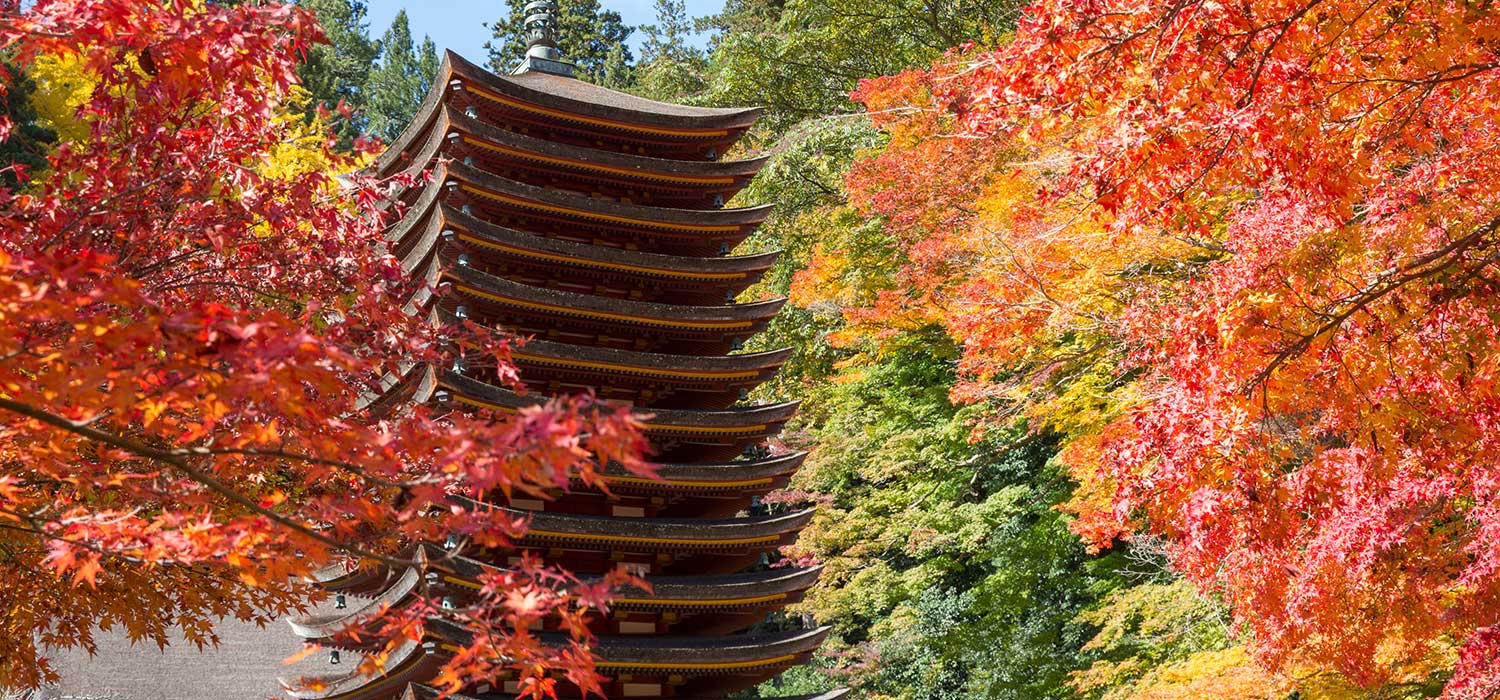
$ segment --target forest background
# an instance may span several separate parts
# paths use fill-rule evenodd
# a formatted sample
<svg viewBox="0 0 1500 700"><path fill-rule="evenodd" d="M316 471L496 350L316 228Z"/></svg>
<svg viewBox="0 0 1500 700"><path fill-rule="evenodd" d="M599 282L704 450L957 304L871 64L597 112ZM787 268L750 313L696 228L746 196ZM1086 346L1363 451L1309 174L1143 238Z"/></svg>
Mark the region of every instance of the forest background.
<svg viewBox="0 0 1500 700"><path fill-rule="evenodd" d="M779 265L743 299L789 295L792 302L751 350L792 346L796 356L758 398L804 401L800 422L781 439L814 452L791 490L766 500L769 508L816 500L821 514L788 557L824 563L823 584L799 607L765 624L799 627L809 615L837 629L818 661L768 684L763 695L812 693L847 684L862 698L940 699L1001 698L1485 698L1494 694L1496 629L1493 553L1473 543L1494 541L1493 452L1480 436L1492 409L1494 229L1483 212L1431 208L1436 199L1487 203L1484 173L1467 170L1454 122L1488 135L1492 123L1434 118L1473 91L1489 96L1489 8L1380 3L1353 8L1252 3L1248 33L1155 6L1123 14L1136 20L1065 48L1018 40L1018 22L1080 32L1083 2L1024 20L1019 3L994 0L731 0L718 16L689 18L680 0L657 0L658 21L636 29L594 0L563 2L560 43L583 79L650 98L702 105L765 105L766 115L740 148L774 157L737 204L776 203L776 214L744 250L783 249ZM439 65L437 46L412 38L404 13L377 39L356 0L305 0L328 34L300 68L309 115L332 113L345 146L364 136L393 139L411 116ZM33 69L8 103L19 131L5 146L12 162L35 162L66 122L67 66ZM1419 78L1326 80L1316 95L1288 88L1345 53L1351 74L1417 65ZM519 1L495 21L490 66L505 71L521 53ZM1169 27L1196 38L1157 55L1130 42ZM1306 142L1340 142L1370 156L1340 173L1337 157ZM1414 88L1375 95L1346 90L1387 83ZM1297 124L1357 124L1344 135ZM624 42L636 30L644 35L639 57ZM1418 211L1426 238L1402 227ZM1441 349L1440 358L1409 356L1415 346ZM1256 98L1279 106L1251 118ZM1388 23L1367 36L1367 15ZM709 31L706 49L688 38Z"/></svg>

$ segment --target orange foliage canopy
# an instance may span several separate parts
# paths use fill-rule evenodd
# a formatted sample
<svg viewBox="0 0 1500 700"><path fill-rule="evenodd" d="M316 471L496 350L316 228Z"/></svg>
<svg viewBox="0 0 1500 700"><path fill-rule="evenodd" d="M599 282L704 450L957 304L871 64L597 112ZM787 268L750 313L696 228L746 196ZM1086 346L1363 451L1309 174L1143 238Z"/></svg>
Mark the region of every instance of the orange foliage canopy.
<svg viewBox="0 0 1500 700"><path fill-rule="evenodd" d="M1261 660L1278 667L1333 668L1362 683L1380 683L1400 664L1456 641L1460 659L1446 698L1484 697L1500 688L1500 505L1500 160L1500 17L1486 4L1384 0L1056 0L1029 7L1011 43L995 51L958 50L934 69L867 82L857 94L892 138L890 149L858 166L849 180L857 207L885 217L907 263L896 288L848 314L856 329L874 335L891 326L937 320L964 344L962 399L992 401L1072 437L1064 456L1080 481L1077 530L1097 547L1139 530L1167 538L1175 566L1201 587L1223 593Z"/></svg>
<svg viewBox="0 0 1500 700"><path fill-rule="evenodd" d="M318 567L352 559L401 566L408 543L454 537L481 546L500 546L525 523L452 505L450 495L566 487L570 473L596 478L590 465L613 459L635 466L642 438L630 418L580 402L557 403L502 421L413 406L368 406L388 378L407 376L414 366L451 364L464 346L470 366L489 363L508 375L505 340L474 328L441 327L401 310L421 289L383 248L376 204L388 183L359 182L342 189L327 167L282 173L269 166L274 152L298 136L298 124L277 116L293 85L295 60L317 32L308 13L286 5L219 6L188 0L40 0L24 10L13 0L0 4L0 46L24 64L39 55L77 56L98 80L79 115L91 137L59 147L48 175L23 192L0 193L0 585L0 687L32 686L53 674L35 645L91 647L97 627L123 629L135 640L165 644L174 627L197 645L213 641L212 621L222 616L264 621L306 604L300 579ZM593 678L581 610L603 604L604 589L532 567L485 581L481 605L452 612L422 601L390 619L385 633L415 637L433 616L446 615L472 628L477 642L447 669L453 683L512 663L529 691L549 690L548 669L561 668L587 687ZM560 612L578 635L571 648L545 648L527 630L533 620ZM354 164L324 151L331 168L350 169Z"/></svg>

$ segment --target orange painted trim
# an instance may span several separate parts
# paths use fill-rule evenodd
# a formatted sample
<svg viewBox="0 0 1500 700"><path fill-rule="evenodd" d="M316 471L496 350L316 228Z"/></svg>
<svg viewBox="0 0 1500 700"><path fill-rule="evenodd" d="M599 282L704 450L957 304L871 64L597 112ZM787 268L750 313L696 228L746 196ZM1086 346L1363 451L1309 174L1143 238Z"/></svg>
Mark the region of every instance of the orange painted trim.
<svg viewBox="0 0 1500 700"><path fill-rule="evenodd" d="M688 129L644 126L625 122L581 115L531 104L493 92L464 81L463 86L465 90L495 102L528 112L545 115L566 120L650 134L707 138L727 136L732 132L727 129Z"/></svg>

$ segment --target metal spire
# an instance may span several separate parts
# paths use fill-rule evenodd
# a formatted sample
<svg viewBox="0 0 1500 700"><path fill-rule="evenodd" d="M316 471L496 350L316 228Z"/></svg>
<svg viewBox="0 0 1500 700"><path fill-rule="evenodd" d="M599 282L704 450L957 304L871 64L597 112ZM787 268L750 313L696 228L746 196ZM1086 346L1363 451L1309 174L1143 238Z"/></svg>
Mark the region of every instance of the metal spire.
<svg viewBox="0 0 1500 700"><path fill-rule="evenodd" d="M537 71L569 76L573 75L573 64L564 60L558 46L556 29L557 25L556 15L558 8L555 0L533 0L525 6L524 32L528 42L526 55L521 65L516 72Z"/></svg>

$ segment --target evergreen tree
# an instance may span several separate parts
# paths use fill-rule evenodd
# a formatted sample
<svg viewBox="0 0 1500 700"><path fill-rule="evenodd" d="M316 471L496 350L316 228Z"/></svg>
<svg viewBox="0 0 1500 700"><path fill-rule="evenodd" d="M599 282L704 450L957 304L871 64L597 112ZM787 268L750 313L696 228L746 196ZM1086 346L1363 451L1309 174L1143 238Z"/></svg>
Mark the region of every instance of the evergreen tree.
<svg viewBox="0 0 1500 700"><path fill-rule="evenodd" d="M599 0L572 0L560 3L557 19L559 48L567 59L577 65L577 76L583 79L617 89L625 88L629 83L606 81L607 77L615 81L623 81L629 71L621 68L632 65L633 57L625 42L634 29L624 24L619 12L602 10ZM493 31L493 39L485 44L490 54L490 67L497 72L506 73L512 71L525 54L527 41L524 35L525 5L528 0L507 0L508 11L504 17L490 25Z"/></svg>
<svg viewBox="0 0 1500 700"><path fill-rule="evenodd" d="M632 91L653 99L672 101L681 101L700 93L706 88L704 73L707 68L707 58L703 51L689 44L689 38L696 33L686 11L685 0L656 0L657 24L640 27L646 35L641 62L636 71L636 85Z"/></svg>
<svg viewBox="0 0 1500 700"><path fill-rule="evenodd" d="M314 46L296 71L304 87L312 96L312 109L320 105L331 108L342 102L354 108L363 107L365 100L364 88L369 81L372 67L379 53L379 47L368 35L366 4L360 0L298 0L298 4L312 12L322 26L328 43ZM346 143L364 132L365 118L357 113L352 119L339 123L335 130Z"/></svg>
<svg viewBox="0 0 1500 700"><path fill-rule="evenodd" d="M13 189L27 181L30 172L47 166L46 152L56 140L56 134L37 123L37 114L29 98L35 90L35 83L22 72L7 63L0 66L0 73L5 79L5 91L0 100L11 128L10 132L0 143L0 188Z"/></svg>
<svg viewBox="0 0 1500 700"><path fill-rule="evenodd" d="M371 72L364 90L367 133L390 141L397 137L414 115L437 73L439 62L434 42L425 36L420 51L414 49L407 13L403 10L398 12L390 27L379 42L381 57L379 64Z"/></svg>

